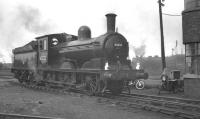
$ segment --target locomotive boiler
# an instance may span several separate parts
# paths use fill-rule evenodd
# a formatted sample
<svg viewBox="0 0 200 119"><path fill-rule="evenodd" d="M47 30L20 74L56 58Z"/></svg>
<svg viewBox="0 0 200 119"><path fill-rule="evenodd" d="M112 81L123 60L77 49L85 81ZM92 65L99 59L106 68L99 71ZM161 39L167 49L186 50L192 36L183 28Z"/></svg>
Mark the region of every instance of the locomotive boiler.
<svg viewBox="0 0 200 119"><path fill-rule="evenodd" d="M135 80L139 78L147 78L146 73L142 70L136 70L132 69L130 60L128 60L129 46L126 38L121 34L115 31L115 19L116 15L111 13L106 15L107 19L107 32L104 34L94 38L91 38L91 31L89 27L85 26L81 26L78 31L78 36L64 33L50 34L38 37L36 37L36 41L32 41L24 46L17 48L13 49L14 59L12 70L14 73L16 78L21 82L32 85L33 84L47 86L57 86L65 88L73 87L82 89L88 91L93 94L101 92L108 90L115 94L119 94L126 86L124 82ZM107 67L105 70L105 65Z"/></svg>

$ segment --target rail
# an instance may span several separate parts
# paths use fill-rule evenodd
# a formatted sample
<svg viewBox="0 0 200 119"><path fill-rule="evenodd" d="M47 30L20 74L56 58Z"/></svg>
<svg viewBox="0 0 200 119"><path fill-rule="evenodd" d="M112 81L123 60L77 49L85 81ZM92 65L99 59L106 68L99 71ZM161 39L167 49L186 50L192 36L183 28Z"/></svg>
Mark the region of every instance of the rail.
<svg viewBox="0 0 200 119"><path fill-rule="evenodd" d="M62 118L51 117L37 116L26 115L16 114L12 114L4 113L0 113L0 118L3 119L64 119Z"/></svg>

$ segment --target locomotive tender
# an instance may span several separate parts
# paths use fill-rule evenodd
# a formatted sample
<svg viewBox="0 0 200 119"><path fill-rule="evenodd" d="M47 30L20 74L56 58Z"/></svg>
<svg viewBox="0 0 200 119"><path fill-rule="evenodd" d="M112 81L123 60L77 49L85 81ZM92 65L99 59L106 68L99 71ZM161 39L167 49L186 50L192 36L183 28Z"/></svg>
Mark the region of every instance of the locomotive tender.
<svg viewBox="0 0 200 119"><path fill-rule="evenodd" d="M121 93L123 89L127 86L127 82L131 80L135 80L139 78L147 78L143 70L138 70L132 69L130 60L128 60L129 48L128 42L124 36L119 33L115 32L115 19L116 15L111 13L106 15L107 19L107 32L100 36L95 38L91 38L91 31L89 27L85 26L81 26L78 31L78 36L73 35L64 33L50 34L38 37L34 40L24 46L17 48L13 49L14 58L12 70L19 82L28 84L32 85L55 86L65 88L76 88L85 89L92 94L103 92L106 90L110 90L113 94L117 94ZM107 66L107 69L104 67Z"/></svg>

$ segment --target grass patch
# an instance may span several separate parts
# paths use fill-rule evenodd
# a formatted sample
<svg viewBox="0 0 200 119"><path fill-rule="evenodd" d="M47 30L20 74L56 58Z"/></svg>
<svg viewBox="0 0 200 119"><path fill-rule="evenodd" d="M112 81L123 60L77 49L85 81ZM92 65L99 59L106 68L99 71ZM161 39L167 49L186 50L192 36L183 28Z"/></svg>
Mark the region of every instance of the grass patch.
<svg viewBox="0 0 200 119"><path fill-rule="evenodd" d="M0 70L0 76L13 76L13 73L11 73L11 70Z"/></svg>

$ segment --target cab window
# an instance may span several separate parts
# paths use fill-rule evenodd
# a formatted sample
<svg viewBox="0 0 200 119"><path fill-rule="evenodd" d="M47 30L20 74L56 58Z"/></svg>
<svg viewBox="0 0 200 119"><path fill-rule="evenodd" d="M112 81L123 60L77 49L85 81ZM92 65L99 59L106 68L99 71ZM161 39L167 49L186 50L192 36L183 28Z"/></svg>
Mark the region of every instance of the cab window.
<svg viewBox="0 0 200 119"><path fill-rule="evenodd" d="M47 40L44 40L43 45L44 43L44 45L43 49L46 50L47 50Z"/></svg>
<svg viewBox="0 0 200 119"><path fill-rule="evenodd" d="M41 39L39 42L40 50L43 50L43 41Z"/></svg>
<svg viewBox="0 0 200 119"><path fill-rule="evenodd" d="M40 50L47 50L47 40L46 39L44 40L40 40L39 42L39 46Z"/></svg>

